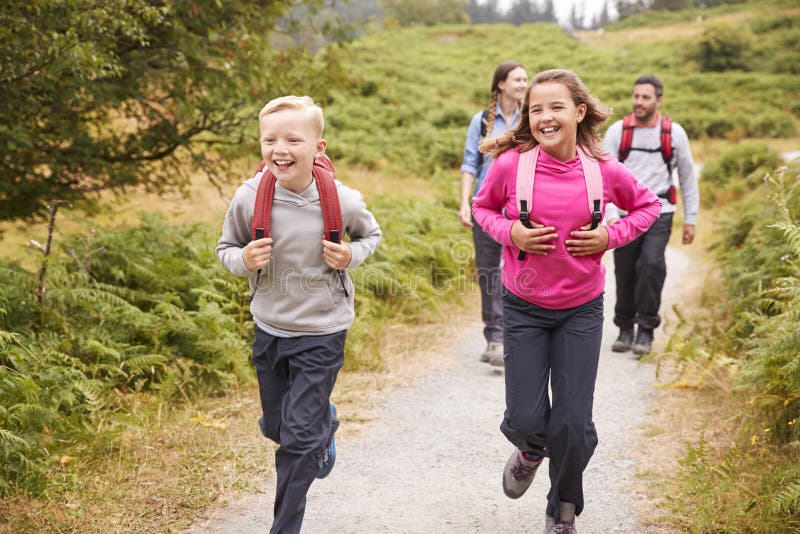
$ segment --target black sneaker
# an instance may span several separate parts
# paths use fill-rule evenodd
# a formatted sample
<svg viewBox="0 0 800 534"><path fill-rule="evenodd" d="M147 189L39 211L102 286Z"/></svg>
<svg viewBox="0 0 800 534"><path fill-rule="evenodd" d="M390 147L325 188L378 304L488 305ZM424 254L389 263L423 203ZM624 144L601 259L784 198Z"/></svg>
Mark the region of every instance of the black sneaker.
<svg viewBox="0 0 800 534"><path fill-rule="evenodd" d="M331 424L331 435L329 443L325 450L320 462L320 470L317 476L318 479L322 479L328 476L333 468L336 458L335 440L334 435L339 425L336 408L333 402L330 402Z"/></svg>
<svg viewBox="0 0 800 534"><path fill-rule="evenodd" d="M612 346L612 352L625 352L631 349L634 337L634 331L631 327L631 329L620 329L620 333L618 338L614 342Z"/></svg>
<svg viewBox="0 0 800 534"><path fill-rule="evenodd" d="M653 335L653 330L648 329L644 329L640 327L637 332L636 339L631 348L634 354L643 355L650 353L652 349Z"/></svg>

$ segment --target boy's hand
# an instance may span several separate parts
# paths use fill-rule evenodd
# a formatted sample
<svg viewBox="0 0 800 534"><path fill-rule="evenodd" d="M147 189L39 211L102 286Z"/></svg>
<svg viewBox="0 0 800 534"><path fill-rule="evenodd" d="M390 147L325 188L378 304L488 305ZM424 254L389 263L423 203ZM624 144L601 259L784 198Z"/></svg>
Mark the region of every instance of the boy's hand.
<svg viewBox="0 0 800 534"><path fill-rule="evenodd" d="M555 245L546 243L558 237L554 232L555 228L551 226L546 227L539 223L531 221L533 228L529 229L524 226L521 221L516 220L512 226L511 231L511 238L514 245L524 252L541 255L547 255L549 250L555 249Z"/></svg>
<svg viewBox="0 0 800 534"><path fill-rule="evenodd" d="M350 263L352 256L352 252L348 243L336 243L322 239L323 249L323 258L326 264L333 269L345 269Z"/></svg>
<svg viewBox="0 0 800 534"><path fill-rule="evenodd" d="M578 239L565 240L566 250L574 256L584 256L604 251L608 248L608 232L605 225L599 225L595 230L590 230L592 224L587 224L581 227L579 231L574 231L570 232L571 236Z"/></svg>
<svg viewBox="0 0 800 534"><path fill-rule="evenodd" d="M252 241L243 248L243 260L246 267L250 272L264 267L268 262L271 256L273 238L263 238L261 239Z"/></svg>

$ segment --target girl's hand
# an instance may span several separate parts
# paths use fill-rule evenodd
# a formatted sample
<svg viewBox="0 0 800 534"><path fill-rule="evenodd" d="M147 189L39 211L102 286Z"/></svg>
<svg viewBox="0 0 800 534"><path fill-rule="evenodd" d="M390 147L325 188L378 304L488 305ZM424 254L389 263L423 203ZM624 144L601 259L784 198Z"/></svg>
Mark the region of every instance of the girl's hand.
<svg viewBox="0 0 800 534"><path fill-rule="evenodd" d="M472 212L471 207L468 203L466 204L462 203L461 207L459 211L459 223L464 227L469 228L473 228L472 217Z"/></svg>
<svg viewBox="0 0 800 534"><path fill-rule="evenodd" d="M541 255L547 255L548 251L556 248L554 244L548 244L547 242L557 238L557 234L554 232L555 228L551 226L546 227L539 223L531 221L533 228L529 229L524 226L521 221L516 220L512 226L511 231L511 238L514 245L524 252Z"/></svg>
<svg viewBox="0 0 800 534"><path fill-rule="evenodd" d="M262 239L251 241L243 248L243 260L246 267L250 272L264 267L268 262L271 256L273 238L262 238Z"/></svg>
<svg viewBox="0 0 800 534"><path fill-rule="evenodd" d="M323 249L323 259L328 266L333 269L345 269L350 263L352 256L352 252L348 243L336 243L322 239Z"/></svg>
<svg viewBox="0 0 800 534"><path fill-rule="evenodd" d="M607 250L608 246L608 232L606 226L601 224L595 230L590 230L592 224L587 224L581 227L579 231L573 231L569 234L576 239L565 240L566 250L574 256L584 256L593 254Z"/></svg>

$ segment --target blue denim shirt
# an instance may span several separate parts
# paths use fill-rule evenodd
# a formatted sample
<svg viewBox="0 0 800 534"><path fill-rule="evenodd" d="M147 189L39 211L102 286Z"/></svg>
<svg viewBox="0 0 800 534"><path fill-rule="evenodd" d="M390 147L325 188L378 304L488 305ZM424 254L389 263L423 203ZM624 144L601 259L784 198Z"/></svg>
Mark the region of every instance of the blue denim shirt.
<svg viewBox="0 0 800 534"><path fill-rule="evenodd" d="M468 129L465 144L463 161L460 170L462 173L466 172L478 177L472 194L476 194L483 182L490 166L491 162L490 158L486 156L480 169L478 169L479 154L478 147L480 140L480 130L482 110L473 116ZM499 101L496 105L496 116L493 130L487 137L491 139L498 137L518 124L520 117L520 109L518 105L512 118L512 122L509 126L501 112Z"/></svg>

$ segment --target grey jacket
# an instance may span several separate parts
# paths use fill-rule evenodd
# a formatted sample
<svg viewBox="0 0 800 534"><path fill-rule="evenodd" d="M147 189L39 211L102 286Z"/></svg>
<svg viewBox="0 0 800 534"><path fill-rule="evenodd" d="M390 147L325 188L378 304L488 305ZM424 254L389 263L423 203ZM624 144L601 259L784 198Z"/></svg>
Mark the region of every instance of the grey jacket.
<svg viewBox="0 0 800 534"><path fill-rule="evenodd" d="M348 329L354 321L354 285L348 274L343 277L347 288L347 297L338 273L324 263L322 251L323 221L319 195L314 181L302 194L297 194L276 184L271 217L271 236L274 240L270 260L259 275L245 267L242 248L251 241L251 227L257 190L261 178L260 174L240 185L227 211L216 252L222 264L235 276L249 276L250 290L255 292L250 308L256 323L270 333L285 337L328 334ZM368 211L360 193L336 181L341 208L344 231L349 236L352 258L348 268L355 268L377 249L382 237L381 230L373 215Z"/></svg>
<svg viewBox="0 0 800 534"><path fill-rule="evenodd" d="M672 122L672 140L673 150L672 168L677 170L679 186L683 203L685 224L695 224L699 207L699 194L697 180L694 169L694 164L687 134L680 124ZM635 177L657 194L662 194L673 182L673 177L669 176L667 168L659 151L649 152L632 150L623 164L630 168ZM661 135L660 123L654 127L648 128L637 127L633 130L632 147L651 149L659 149ZM606 132L603 143L605 150L617 159L621 142L623 121L620 120L611 125ZM676 211L676 207L662 198L662 214ZM612 205L606 208L606 219L620 217L613 210L617 209Z"/></svg>

